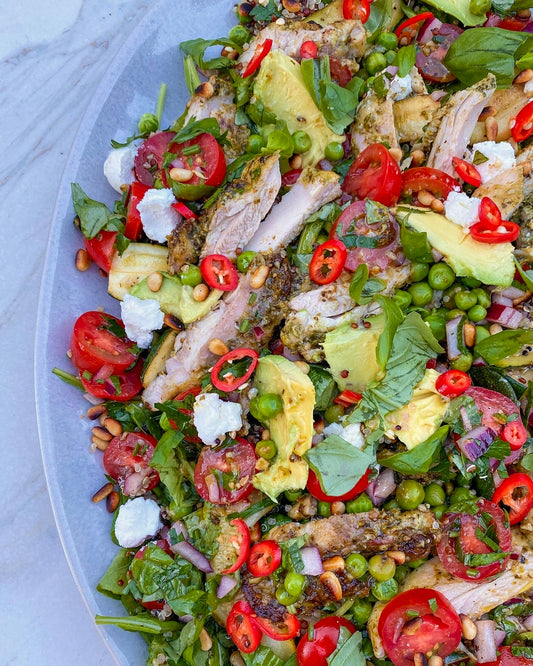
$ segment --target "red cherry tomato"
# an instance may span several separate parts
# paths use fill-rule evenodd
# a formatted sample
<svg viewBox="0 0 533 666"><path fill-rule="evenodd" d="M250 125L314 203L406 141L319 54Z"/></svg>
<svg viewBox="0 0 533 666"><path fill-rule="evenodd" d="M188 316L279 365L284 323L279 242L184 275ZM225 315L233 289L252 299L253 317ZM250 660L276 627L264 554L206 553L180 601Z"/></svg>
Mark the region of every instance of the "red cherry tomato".
<svg viewBox="0 0 533 666"><path fill-rule="evenodd" d="M300 48L300 55L301 59L312 59L317 57L318 49L317 44L313 41L310 40L303 42Z"/></svg>
<svg viewBox="0 0 533 666"><path fill-rule="evenodd" d="M295 169L285 172L282 176L281 183L284 188L290 187L296 183L302 173L302 169Z"/></svg>
<svg viewBox="0 0 533 666"><path fill-rule="evenodd" d="M92 239L84 238L85 248L91 260L101 268L105 273L109 273L114 255L116 251L115 246L115 241L118 233L114 231L101 231Z"/></svg>
<svg viewBox="0 0 533 666"><path fill-rule="evenodd" d="M265 540L253 545L250 550L247 560L247 567L250 573L256 577L261 577L270 575L277 570L281 563L282 557L282 552L278 543L272 540Z"/></svg>
<svg viewBox="0 0 533 666"><path fill-rule="evenodd" d="M487 662L483 666L531 666L531 658L524 656L514 656L512 653L512 646L501 646L498 648L499 656L497 661Z"/></svg>
<svg viewBox="0 0 533 666"><path fill-rule="evenodd" d="M236 268L226 256L217 254L213 254L205 257L200 264L200 269L203 279L211 288L226 291L232 291L238 286L238 274Z"/></svg>
<svg viewBox="0 0 533 666"><path fill-rule="evenodd" d="M528 436L526 429L521 421L517 419L518 420L510 421L504 426L501 437L504 441L508 442L512 451L520 450L527 440Z"/></svg>
<svg viewBox="0 0 533 666"><path fill-rule="evenodd" d="M307 484L307 489L311 495L320 501L330 502L337 501L347 501L352 499L364 492L368 486L368 478L370 473L370 469L361 477L350 491L340 496L332 496L328 495L322 490L318 478L314 472L310 468Z"/></svg>
<svg viewBox="0 0 533 666"><path fill-rule="evenodd" d="M259 646L262 636L261 628L253 621L253 611L251 607L246 601L240 600L235 603L228 616L226 623L226 628L227 632L239 650L247 654L254 652Z"/></svg>
<svg viewBox="0 0 533 666"><path fill-rule="evenodd" d="M352 73L348 65L344 64L338 59L331 55L329 56L330 72L332 80L342 87L345 87L353 77Z"/></svg>
<svg viewBox="0 0 533 666"><path fill-rule="evenodd" d="M145 608L150 611L154 610L159 611L164 609L165 605L165 599L150 601L144 601L142 599L138 599L139 603ZM156 542L156 546L172 557L175 557L169 546L168 542L163 539L158 539ZM138 550L133 559L143 559L144 554L146 550L146 546L144 546Z"/></svg>
<svg viewBox="0 0 533 666"><path fill-rule="evenodd" d="M273 42L272 39L266 39L262 44L258 44L256 48L255 52L242 75L242 78L246 78L250 76L256 72L259 68L263 60L268 54L272 47Z"/></svg>
<svg viewBox="0 0 533 666"><path fill-rule="evenodd" d="M159 474L155 469L149 466L158 441L149 434L135 432L115 437L110 442L103 455L103 465L107 474L117 481L126 496L130 494L127 490L133 479L129 477L135 476L135 486L140 490L136 494L144 494L156 486L159 481Z"/></svg>
<svg viewBox="0 0 533 666"><path fill-rule="evenodd" d="M378 632L387 655L396 666L413 666L415 654L437 655L444 659L456 649L461 640L461 621L451 604L439 591L422 588L409 590L398 595L388 602L382 612L378 622Z"/></svg>
<svg viewBox="0 0 533 666"><path fill-rule="evenodd" d="M493 553L509 553L511 549L511 533L503 511L496 505L484 499L477 500L478 514L451 512L444 514L442 521L444 533L437 546L437 552L444 567L451 573L459 578L473 582L480 582L501 572L505 567L509 559L509 555L503 555L496 561L486 564L476 564L476 556L489 555ZM486 534L489 530L494 533L491 537L492 542L497 546L498 552L478 537L478 533Z"/></svg>
<svg viewBox="0 0 533 666"><path fill-rule="evenodd" d="M174 137L176 133L169 131L155 133L148 138L139 146L134 163L134 170L137 180L149 187L154 187L154 175L158 173L162 168L164 155L167 150L170 143Z"/></svg>
<svg viewBox="0 0 533 666"><path fill-rule="evenodd" d="M508 512L510 525L514 525L520 523L533 507L533 481L530 476L524 473L516 473L503 480L494 493L492 500L493 503L504 507Z"/></svg>
<svg viewBox="0 0 533 666"><path fill-rule="evenodd" d="M533 101L531 101L521 109L517 115L511 131L513 139L518 143L523 141L530 137L533 133Z"/></svg>
<svg viewBox="0 0 533 666"><path fill-rule="evenodd" d="M135 181L131 185L129 191L129 196L127 210L127 217L124 231L124 235L131 240L135 241L140 238L143 229L140 214L137 208L138 205L143 198L149 187L139 182Z"/></svg>
<svg viewBox="0 0 533 666"><path fill-rule="evenodd" d="M358 403L362 398L362 394L352 391L348 390L344 390L332 401L336 404L338 404L346 408Z"/></svg>
<svg viewBox="0 0 533 666"><path fill-rule="evenodd" d="M445 200L451 191L460 191L460 187L459 182L444 172L439 170L428 167L414 167L403 172L402 177L402 195L409 196L423 190L428 191L440 200Z"/></svg>
<svg viewBox="0 0 533 666"><path fill-rule="evenodd" d="M479 242L490 244L494 244L512 242L518 238L520 231L520 226L514 222L502 220L496 229L492 227L488 227L481 222L475 223L470 229L470 234L473 239Z"/></svg>
<svg viewBox="0 0 533 666"><path fill-rule="evenodd" d="M481 177L476 167L472 164L458 157L453 157L452 160L453 165L459 177L467 183L477 187L481 186Z"/></svg>
<svg viewBox="0 0 533 666"><path fill-rule="evenodd" d="M250 348L240 348L231 351L219 358L213 367L211 373L211 380L215 388L227 392L234 391L247 381L254 371L257 365L259 356L257 352ZM225 374L220 377L221 372L225 365L241 360L249 357L251 361L245 372L241 376L237 376L227 370Z"/></svg>
<svg viewBox="0 0 533 666"><path fill-rule="evenodd" d="M235 527L238 535L229 537L231 542L235 547L238 553L235 563L221 572L223 575L231 574L237 571L245 562L248 556L250 548L250 532L246 523L241 519L234 519L230 521L230 525Z"/></svg>
<svg viewBox="0 0 533 666"><path fill-rule="evenodd" d="M405 44L411 43L416 36L420 27L426 20L435 18L431 12L427 11L408 18L398 25L395 31L396 36L400 39L407 40ZM404 45L403 41L401 45Z"/></svg>
<svg viewBox="0 0 533 666"><path fill-rule="evenodd" d="M395 205L399 197L402 187L402 176L398 165L387 149L381 144L373 144L364 149L356 158L350 167L343 182L342 188L345 193L363 199L371 199L389 207Z"/></svg>
<svg viewBox="0 0 533 666"><path fill-rule="evenodd" d="M283 621L279 622L274 622L264 617L254 616L253 620L258 626L264 634L273 640L280 641L285 641L297 637L300 631L300 624L298 618L294 615L287 612L284 617Z"/></svg>
<svg viewBox="0 0 533 666"><path fill-rule="evenodd" d="M112 373L121 373L134 364L138 354L135 344L127 338L122 321L111 315L96 311L88 311L80 316L75 322L70 341L70 348L74 365L82 372L96 373L103 365L107 365Z"/></svg>
<svg viewBox="0 0 533 666"><path fill-rule="evenodd" d="M223 182L226 172L226 161L223 149L212 134L204 133L182 143L170 143L167 151L175 155L171 165L186 169L194 172L192 178L187 181L186 185L202 185L218 187Z"/></svg>
<svg viewBox="0 0 533 666"><path fill-rule="evenodd" d="M256 458L253 446L243 438L237 438L236 443L230 446L218 447L205 446L201 451L196 464L194 475L194 481L198 494L206 501L220 505L231 504L245 498L252 492L253 488L251 481L255 471Z"/></svg>
<svg viewBox="0 0 533 666"><path fill-rule="evenodd" d="M87 376L88 371L84 371L80 373L80 379L85 391L95 397L107 400L112 400L123 402L130 400L140 393L142 389L142 383L140 378L143 367L143 363L140 359L131 370L123 373L113 373L111 367L107 365L102 366L100 370L90 376Z"/></svg>
<svg viewBox="0 0 533 666"><path fill-rule="evenodd" d="M329 616L318 621L313 627L311 639L308 634L304 634L298 645L296 653L298 666L328 666L328 662L327 658L335 651L338 641L341 627L345 628L352 634L356 631L356 627L343 617L333 616Z"/></svg>
<svg viewBox="0 0 533 666"><path fill-rule="evenodd" d="M315 250L309 265L309 275L312 281L321 285L328 284L336 280L341 274L346 262L347 252L345 245L338 240L331 239L318 246Z"/></svg>
<svg viewBox="0 0 533 666"><path fill-rule="evenodd" d="M452 369L441 374L437 379L435 383L435 388L441 395L452 398L457 397L465 392L471 385L471 379L465 372Z"/></svg>
<svg viewBox="0 0 533 666"><path fill-rule="evenodd" d="M369 0L343 0L343 18L350 20L360 20L362 24L367 21L370 15L370 4Z"/></svg>
<svg viewBox="0 0 533 666"><path fill-rule="evenodd" d="M501 223L502 219L500 210L496 203L490 197L483 197L479 206L478 213L479 222L489 229L496 229Z"/></svg>

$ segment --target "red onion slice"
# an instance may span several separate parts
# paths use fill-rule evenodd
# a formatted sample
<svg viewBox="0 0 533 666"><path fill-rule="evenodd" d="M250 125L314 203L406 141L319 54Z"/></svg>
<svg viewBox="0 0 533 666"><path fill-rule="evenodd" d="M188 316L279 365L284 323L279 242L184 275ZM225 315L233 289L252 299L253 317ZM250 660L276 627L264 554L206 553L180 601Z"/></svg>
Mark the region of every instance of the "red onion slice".
<svg viewBox="0 0 533 666"><path fill-rule="evenodd" d="M313 546L309 546L301 549L300 552L304 566L301 572L305 575L316 576L321 575L324 571L323 564L319 550Z"/></svg>
<svg viewBox="0 0 533 666"><path fill-rule="evenodd" d="M498 304L503 306L512 307L513 303L512 299L504 296L503 294L498 292L494 292L492 295L491 300L493 304Z"/></svg>
<svg viewBox="0 0 533 666"><path fill-rule="evenodd" d="M477 627L477 634L474 640L474 645L478 664L479 663L483 663L492 662L497 660L496 646L495 625L494 621L490 620L480 620L475 623Z"/></svg>
<svg viewBox="0 0 533 666"><path fill-rule="evenodd" d="M201 571L207 573L212 573L213 571L208 559L199 551L186 541L181 541L181 542L171 545L171 550L193 564L197 568Z"/></svg>
<svg viewBox="0 0 533 666"><path fill-rule="evenodd" d="M227 575L223 575L217 589L216 595L219 600L226 596L234 589L237 584L236 579L231 576Z"/></svg>
<svg viewBox="0 0 533 666"><path fill-rule="evenodd" d="M456 445L470 461L475 461L486 452L496 437L496 432L489 427L485 426L478 426L457 440Z"/></svg>
<svg viewBox="0 0 533 666"><path fill-rule="evenodd" d="M501 291L501 295L511 300L512 301L519 298L523 297L525 292L521 289L512 285Z"/></svg>
<svg viewBox="0 0 533 666"><path fill-rule="evenodd" d="M507 328L516 329L520 326L524 317L523 312L511 307L504 306L494 302L490 307L485 318L490 322L497 323Z"/></svg>
<svg viewBox="0 0 533 666"><path fill-rule="evenodd" d="M388 468L381 471L378 476L374 481L371 481L366 491L374 506L379 506L395 491L396 487L393 470Z"/></svg>

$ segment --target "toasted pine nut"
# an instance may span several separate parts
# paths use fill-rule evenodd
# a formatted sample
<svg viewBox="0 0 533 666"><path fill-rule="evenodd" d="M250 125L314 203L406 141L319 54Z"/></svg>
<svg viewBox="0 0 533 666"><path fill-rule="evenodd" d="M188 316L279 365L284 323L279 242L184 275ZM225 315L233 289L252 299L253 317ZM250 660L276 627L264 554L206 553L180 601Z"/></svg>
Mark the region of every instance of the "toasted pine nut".
<svg viewBox="0 0 533 666"><path fill-rule="evenodd" d="M324 430L325 426L324 420L320 418L314 423L314 429L317 434L321 434Z"/></svg>
<svg viewBox="0 0 533 666"><path fill-rule="evenodd" d="M173 167L175 168L170 169L169 174L170 178L176 182L185 183L192 179L194 174L191 170L177 167Z"/></svg>
<svg viewBox="0 0 533 666"><path fill-rule="evenodd" d="M193 300L197 302L201 302L205 301L209 294L209 289L207 285L202 283L195 286L192 293Z"/></svg>
<svg viewBox="0 0 533 666"><path fill-rule="evenodd" d="M92 436L91 441L99 450L104 451L106 450L109 444L109 440L104 440L96 436Z"/></svg>
<svg viewBox="0 0 533 666"><path fill-rule="evenodd" d="M479 116L478 121L484 121L489 117L495 116L497 112L494 106L488 106L486 108L485 106Z"/></svg>
<svg viewBox="0 0 533 666"><path fill-rule="evenodd" d="M522 296L519 297L515 299L513 299L513 306L515 307L526 301L530 298L532 294L531 291L524 291Z"/></svg>
<svg viewBox="0 0 533 666"><path fill-rule="evenodd" d="M261 540L262 536L261 527L258 521L250 528L250 537L251 541L256 542L262 541Z"/></svg>
<svg viewBox="0 0 533 666"><path fill-rule="evenodd" d="M424 621L421 617L417 617L410 620L405 623L402 630L402 634L404 634L408 636L412 636L416 634L424 623Z"/></svg>
<svg viewBox="0 0 533 666"><path fill-rule="evenodd" d="M411 151L412 166L417 166L421 165L424 161L425 159L425 155L423 151L418 149Z"/></svg>
<svg viewBox="0 0 533 666"><path fill-rule="evenodd" d="M209 341L208 348L210 352L218 356L222 356L228 353L229 349L227 345L222 341L218 338L214 338Z"/></svg>
<svg viewBox="0 0 533 666"><path fill-rule="evenodd" d="M104 428L99 426L96 426L92 428L92 435L93 435L105 441L109 441L113 438L112 437L111 433Z"/></svg>
<svg viewBox="0 0 533 666"><path fill-rule="evenodd" d="M404 552L400 551L388 551L387 550L386 555L393 560L398 565L402 565L404 564L406 560L406 556Z"/></svg>
<svg viewBox="0 0 533 666"><path fill-rule="evenodd" d="M345 568L345 560L340 556L335 556L324 561L323 566L325 571L343 571Z"/></svg>
<svg viewBox="0 0 533 666"><path fill-rule="evenodd" d="M85 249L79 248L76 254L75 262L75 266L78 271L83 272L87 270L90 266L91 261L89 255Z"/></svg>
<svg viewBox="0 0 533 666"><path fill-rule="evenodd" d="M334 515L342 515L347 512L346 511L346 506L344 502L340 501L334 501L331 505L331 514Z"/></svg>
<svg viewBox="0 0 533 666"><path fill-rule="evenodd" d="M230 47L224 47L221 52L221 55L231 60L235 60L238 58L239 52L234 49Z"/></svg>
<svg viewBox="0 0 533 666"><path fill-rule="evenodd" d="M325 585L332 596L336 601L340 601L343 596L342 588L339 580L337 576L331 571L325 571L320 577L320 582Z"/></svg>
<svg viewBox="0 0 533 666"><path fill-rule="evenodd" d="M265 283L270 271L270 267L266 265L262 265L257 268L253 274L250 280L250 287L253 289L258 289L262 287Z"/></svg>
<svg viewBox="0 0 533 666"><path fill-rule="evenodd" d="M122 424L118 421L109 417L104 420L103 426L114 436L120 436L123 432L123 428Z"/></svg>
<svg viewBox="0 0 533 666"><path fill-rule="evenodd" d="M266 471L270 466L270 462L264 458L260 457L256 460L255 466L255 470L259 472Z"/></svg>
<svg viewBox="0 0 533 666"><path fill-rule="evenodd" d="M515 78L512 83L519 84L525 83L529 81L533 78L533 69L525 69L519 73Z"/></svg>
<svg viewBox="0 0 533 666"><path fill-rule="evenodd" d="M443 666L444 662L442 658L440 656L436 655L432 655L428 660L428 666Z"/></svg>
<svg viewBox="0 0 533 666"><path fill-rule="evenodd" d="M473 324L469 323L465 323L463 327L463 333L465 345L468 347L473 347L475 343L476 337L476 328Z"/></svg>
<svg viewBox="0 0 533 666"><path fill-rule="evenodd" d="M207 99L211 98L214 94L214 88L213 84L209 81L205 81L198 86L195 90L195 94L203 98Z"/></svg>
<svg viewBox="0 0 533 666"><path fill-rule="evenodd" d="M154 272L147 277L147 286L151 292L158 292L161 288L163 282L163 278L162 274L158 272Z"/></svg>
<svg viewBox="0 0 533 666"><path fill-rule="evenodd" d="M301 5L299 1L297 0L282 0L282 4L285 9L289 12L292 13L296 13L300 11L301 9Z"/></svg>
<svg viewBox="0 0 533 666"><path fill-rule="evenodd" d="M298 154L292 157L289 163L292 170L293 169L300 169L302 166L303 161L302 157Z"/></svg>
<svg viewBox="0 0 533 666"><path fill-rule="evenodd" d="M107 413L106 409L104 405L94 405L88 409L87 414L88 418L92 420L96 420L101 416L106 414Z"/></svg>
<svg viewBox="0 0 533 666"><path fill-rule="evenodd" d="M417 197L420 204L424 206L431 206L432 203L435 197L434 198L433 194L426 190L421 190L417 193Z"/></svg>
<svg viewBox="0 0 533 666"><path fill-rule="evenodd" d="M296 365L304 374L308 374L310 370L310 368L309 364L304 361L294 361L294 365Z"/></svg>
<svg viewBox="0 0 533 666"><path fill-rule="evenodd" d="M110 493L112 492L114 487L112 483L107 483L103 486L93 495L92 500L93 503L97 503L107 498Z"/></svg>
<svg viewBox="0 0 533 666"><path fill-rule="evenodd" d="M531 13L530 9L524 9L516 12L517 17L523 19L527 19L531 18Z"/></svg>
<svg viewBox="0 0 533 666"><path fill-rule="evenodd" d="M470 619L467 615L463 614L458 614L461 621L461 625L463 637L467 640L473 640L477 635L477 627L473 620Z"/></svg>
<svg viewBox="0 0 533 666"><path fill-rule="evenodd" d="M261 439L264 441L268 440L272 437L271 436L270 430L265 428L262 432L261 435Z"/></svg>
<svg viewBox="0 0 533 666"><path fill-rule="evenodd" d="M230 655L230 659L229 659L231 666L245 666L245 663L242 657L239 652L235 651Z"/></svg>
<svg viewBox="0 0 533 666"><path fill-rule="evenodd" d="M444 212L444 203L440 200L438 198L434 198L432 202L431 203L431 209L436 212L440 213Z"/></svg>
<svg viewBox="0 0 533 666"><path fill-rule="evenodd" d="M183 322L175 316L168 313L164 315L164 324L170 328L177 331L182 331L184 328Z"/></svg>
<svg viewBox="0 0 533 666"><path fill-rule="evenodd" d="M202 628L199 637L201 651L206 652L210 650L212 646L212 640L209 634L205 628Z"/></svg>
<svg viewBox="0 0 533 666"><path fill-rule="evenodd" d="M501 332L503 328L500 324L494 323L490 325L489 330L490 335L494 335Z"/></svg>
<svg viewBox="0 0 533 666"><path fill-rule="evenodd" d="M403 156L402 150L399 148L392 148L388 150L390 154L396 162L400 162L402 160Z"/></svg>
<svg viewBox="0 0 533 666"><path fill-rule="evenodd" d="M485 123L485 132L487 140L494 141L496 140L499 130L498 126L498 122L495 117L489 116L491 117L486 118Z"/></svg>
<svg viewBox="0 0 533 666"><path fill-rule="evenodd" d="M427 666L427 660L424 654L420 653L415 653L413 657L414 665L415 666Z"/></svg>
<svg viewBox="0 0 533 666"><path fill-rule="evenodd" d="M526 177L530 175L532 171L532 165L531 161L527 160L524 161L519 163L519 166L522 168L523 174Z"/></svg>
<svg viewBox="0 0 533 666"><path fill-rule="evenodd" d="M113 513L118 506L120 497L118 491L113 491L106 497L106 508L109 513Z"/></svg>

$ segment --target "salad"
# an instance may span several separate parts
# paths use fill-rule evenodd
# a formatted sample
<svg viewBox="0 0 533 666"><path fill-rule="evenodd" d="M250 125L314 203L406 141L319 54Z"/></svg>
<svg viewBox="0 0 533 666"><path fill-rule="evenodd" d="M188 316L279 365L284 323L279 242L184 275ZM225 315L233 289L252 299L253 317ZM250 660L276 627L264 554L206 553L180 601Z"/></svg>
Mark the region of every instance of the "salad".
<svg viewBox="0 0 533 666"><path fill-rule="evenodd" d="M385 0L259 0L236 6L236 26L217 40L195 39L180 43L190 100L170 128L160 126L166 86L162 85L155 113L144 113L131 137L113 144L102 171L118 195L113 207L90 198L80 183L72 183L72 198L82 246L75 255L78 270L98 269L117 305L116 315L98 310L81 313L73 325L68 354L76 372L54 369L55 374L85 392L93 425L91 446L107 480L91 499L106 504L117 553L98 585L99 592L123 601L124 617L96 617L97 622L140 633L146 640L149 665L436 666L451 663L517 666L533 662L533 348L532 300L533 284L533 22L526 2L507 0L428 0L425 5Z"/></svg>

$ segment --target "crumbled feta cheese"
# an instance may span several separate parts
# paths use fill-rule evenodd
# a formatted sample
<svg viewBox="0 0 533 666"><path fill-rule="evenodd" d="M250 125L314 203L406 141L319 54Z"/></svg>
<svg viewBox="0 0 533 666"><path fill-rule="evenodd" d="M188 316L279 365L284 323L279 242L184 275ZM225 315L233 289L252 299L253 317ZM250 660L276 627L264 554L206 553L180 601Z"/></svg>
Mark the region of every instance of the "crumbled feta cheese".
<svg viewBox="0 0 533 666"><path fill-rule="evenodd" d="M525 84L523 89L525 94L530 97L533 96L533 78L528 81Z"/></svg>
<svg viewBox="0 0 533 666"><path fill-rule="evenodd" d="M337 435L357 448L362 448L364 444L364 438L361 429L360 424L356 423L343 426L339 423L331 423L323 429L323 434L327 436L332 435Z"/></svg>
<svg viewBox="0 0 533 666"><path fill-rule="evenodd" d="M481 177L483 183L496 177L504 171L517 165L513 147L508 142L504 141L497 143L493 141L485 141L472 145L472 153L474 157L477 151L488 158L487 161L476 164L475 165Z"/></svg>
<svg viewBox="0 0 533 666"><path fill-rule="evenodd" d="M400 77L396 74L390 83L389 96L395 101L399 101L409 96L412 92L412 80L410 74L405 75L407 76Z"/></svg>
<svg viewBox="0 0 533 666"><path fill-rule="evenodd" d="M202 393L196 397L194 404L194 414L193 421L198 433L198 435L205 445L213 446L223 440L226 433L239 430L242 426L242 408L240 404L221 400L218 394L214 393Z"/></svg>
<svg viewBox="0 0 533 666"><path fill-rule="evenodd" d="M114 529L116 538L120 546L126 548L136 547L140 545L157 534L163 525L160 516L160 508L156 501L139 497L128 501L120 507L115 524Z"/></svg>
<svg viewBox="0 0 533 666"><path fill-rule="evenodd" d="M133 180L133 175L134 161L137 150L137 146L132 143L127 146L112 150L106 159L103 168L104 174L110 185L113 189L121 193L121 185L129 185Z"/></svg>
<svg viewBox="0 0 533 666"><path fill-rule="evenodd" d="M126 293L121 304L121 318L124 323L126 333L129 339L136 342L137 346L143 349L147 348L151 345L153 331L162 328L164 321L164 315L160 308L159 302L154 299L141 299Z"/></svg>
<svg viewBox="0 0 533 666"><path fill-rule="evenodd" d="M451 191L444 203L445 214L447 218L456 224L462 227L464 234L468 233L469 228L477 221L479 206L481 199L474 197L468 197L464 192L459 192Z"/></svg>
<svg viewBox="0 0 533 666"><path fill-rule="evenodd" d="M341 424L337 422L333 422L328 425L324 428L323 433L326 436L332 435L342 436L343 428Z"/></svg>
<svg viewBox="0 0 533 666"><path fill-rule="evenodd" d="M179 221L180 217L179 213L170 206L177 202L171 189L151 189L146 192L143 198L137 206L141 219L144 231L149 238L158 242L163 243L167 241L167 238L172 232Z"/></svg>

